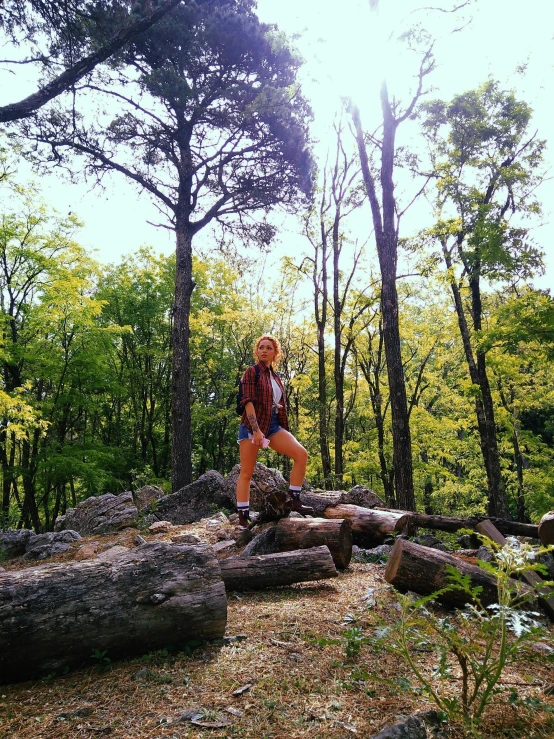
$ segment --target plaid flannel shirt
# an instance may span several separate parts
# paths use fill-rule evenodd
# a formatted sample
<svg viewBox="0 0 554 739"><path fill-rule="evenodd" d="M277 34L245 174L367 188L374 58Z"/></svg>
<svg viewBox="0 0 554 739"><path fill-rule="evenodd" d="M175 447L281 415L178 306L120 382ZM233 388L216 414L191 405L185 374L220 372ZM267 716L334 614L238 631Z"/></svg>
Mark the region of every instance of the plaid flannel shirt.
<svg viewBox="0 0 554 739"><path fill-rule="evenodd" d="M242 378L242 401L243 409L248 401L253 403L259 428L265 436L269 428L273 403L273 393L271 380L272 373L282 391L280 402L281 407L278 412L278 423L284 429L289 430L288 420L286 410L286 397L284 387L278 374L273 370L265 366L262 362L257 362L260 371L257 383L255 365L248 367ZM241 418L242 423L252 432L252 428L245 410Z"/></svg>

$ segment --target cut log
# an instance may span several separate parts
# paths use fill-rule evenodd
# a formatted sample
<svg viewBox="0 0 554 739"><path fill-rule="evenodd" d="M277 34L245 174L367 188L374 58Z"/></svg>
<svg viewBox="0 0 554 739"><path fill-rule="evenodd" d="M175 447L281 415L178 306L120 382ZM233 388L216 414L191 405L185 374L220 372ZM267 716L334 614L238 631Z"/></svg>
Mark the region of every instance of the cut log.
<svg viewBox="0 0 554 739"><path fill-rule="evenodd" d="M288 518L279 520L275 533L275 543L278 551L289 551L309 548L326 545L330 550L335 566L340 569L345 569L351 560L352 552L352 527L350 521L343 519L330 520L323 518L307 518L303 519Z"/></svg>
<svg viewBox="0 0 554 739"><path fill-rule="evenodd" d="M550 511L542 517L538 527L538 535L540 540L543 545L554 545L554 511Z"/></svg>
<svg viewBox="0 0 554 739"><path fill-rule="evenodd" d="M300 496L302 504L313 508L315 516L323 518L325 509L329 507L338 504L341 496L340 491L302 491Z"/></svg>
<svg viewBox="0 0 554 739"><path fill-rule="evenodd" d="M340 491L318 490L303 491L301 494L301 500L304 505L309 506L313 508L316 516L323 516L325 508L342 504L350 504L372 509L378 506L383 506L384 502L373 491L363 485L358 485L348 491Z"/></svg>
<svg viewBox="0 0 554 739"><path fill-rule="evenodd" d="M67 564L44 565L14 572L0 572L0 682L13 682L84 665L95 650L106 653L108 658L140 654L173 645L178 647L191 640L222 637L226 629L227 601L218 561L208 547L178 545L156 542L142 545L112 561L89 560Z"/></svg>
<svg viewBox="0 0 554 739"><path fill-rule="evenodd" d="M543 581L537 572L532 570L527 572L522 573L521 577L537 592L539 604L549 618L554 621L554 594L551 589L542 585ZM501 546L505 546L507 541L490 520L486 520L477 525L476 529L482 534Z"/></svg>
<svg viewBox="0 0 554 739"><path fill-rule="evenodd" d="M407 513L369 509L358 506L346 504L340 504L335 506L326 508L324 512L324 517L330 519L344 519L349 520L352 526L353 538L354 543L361 546L374 546L383 542L385 538L396 532L402 532L409 533L409 522L410 518Z"/></svg>
<svg viewBox="0 0 554 739"><path fill-rule="evenodd" d="M220 562L221 574L227 590L248 590L294 584L298 582L313 581L331 578L338 576L330 551L325 545L310 549L241 558L237 557L229 558Z"/></svg>
<svg viewBox="0 0 554 739"><path fill-rule="evenodd" d="M487 520L487 516L476 516L463 518L434 515L422 514L410 512L403 512L410 517L413 526L418 527L453 532L457 531L463 528L474 529L482 520ZM533 538L539 538L538 525L528 524L502 519L492 518L491 520L499 531L505 535L521 536L525 536ZM375 510L390 512L394 509L381 508L373 509ZM395 511L398 513L404 513L401 511Z"/></svg>
<svg viewBox="0 0 554 739"><path fill-rule="evenodd" d="M428 548L404 539L398 539L392 549L384 572L385 580L401 591L414 591L422 595L428 595L448 585L449 581L446 569L446 565L452 565L465 575L469 575L473 586L481 586L483 590L480 595L481 602L486 606L498 602L496 578L477 566L442 551ZM459 590L453 590L440 595L438 601L455 606L463 606L468 600L467 594Z"/></svg>

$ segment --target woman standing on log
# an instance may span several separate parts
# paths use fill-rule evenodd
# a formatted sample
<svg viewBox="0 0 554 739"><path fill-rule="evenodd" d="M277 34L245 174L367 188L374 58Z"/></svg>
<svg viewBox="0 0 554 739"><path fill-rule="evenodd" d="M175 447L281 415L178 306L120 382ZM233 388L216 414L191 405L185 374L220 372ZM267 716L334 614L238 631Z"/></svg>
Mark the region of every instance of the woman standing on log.
<svg viewBox="0 0 554 739"><path fill-rule="evenodd" d="M271 335L263 335L255 341L253 352L257 364L247 368L241 380L240 405L243 409L238 436L240 455L240 472L237 484L237 509L240 525L246 527L250 521L249 508L250 484L259 449L268 447L291 458L293 463L290 475L289 495L292 500L292 509L304 515L313 513L313 509L303 506L300 500L300 493L305 474L307 461L307 451L289 431L286 409L286 399L283 385L273 366L278 360L282 353L279 341Z"/></svg>

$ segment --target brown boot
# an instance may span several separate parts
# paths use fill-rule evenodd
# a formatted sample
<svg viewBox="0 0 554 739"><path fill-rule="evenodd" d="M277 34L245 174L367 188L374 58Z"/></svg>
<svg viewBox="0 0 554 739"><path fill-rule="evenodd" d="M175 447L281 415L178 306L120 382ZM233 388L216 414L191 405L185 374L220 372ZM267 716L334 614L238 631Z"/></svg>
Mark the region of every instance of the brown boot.
<svg viewBox="0 0 554 739"><path fill-rule="evenodd" d="M296 512L304 516L314 516L315 512L312 507L303 505L301 502L299 493L289 490L288 493L292 501L292 511Z"/></svg>
<svg viewBox="0 0 554 739"><path fill-rule="evenodd" d="M248 509L242 510L241 508L238 512L238 525L244 528L246 528L250 525L251 521L249 511Z"/></svg>

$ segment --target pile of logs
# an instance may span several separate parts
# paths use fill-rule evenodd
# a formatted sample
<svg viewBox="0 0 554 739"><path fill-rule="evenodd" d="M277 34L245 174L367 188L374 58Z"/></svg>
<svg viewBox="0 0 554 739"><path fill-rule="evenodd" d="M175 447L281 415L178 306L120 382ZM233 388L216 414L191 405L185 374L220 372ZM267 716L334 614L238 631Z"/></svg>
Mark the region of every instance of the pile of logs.
<svg viewBox="0 0 554 739"><path fill-rule="evenodd" d="M34 567L12 572L0 572L0 682L13 682L82 665L90 659L92 652L109 654L110 659L174 645L180 648L190 641L222 637L226 629L227 609L226 591L274 587L335 577L350 564L353 543L375 546L393 534L412 534L418 526L449 531L472 527L501 546L505 544L504 533L536 537L546 544L554 543L554 511L546 515L538 526L501 520L463 519L435 516L324 501L325 505L303 495L304 504L315 504L317 518L282 518L272 524L274 552L260 555L233 557L219 561L207 545L178 545L162 542L144 544L112 561L96 560ZM425 596L448 585L446 567L450 564L469 577L473 585L480 585L482 602L487 606L497 601L496 578L483 569L449 553L425 547L400 536L392 548L385 571L385 579L399 589L414 591ZM554 598L534 571L520 587L534 587L545 612L554 620ZM462 606L467 597L461 590L446 591L440 598L449 605Z"/></svg>

